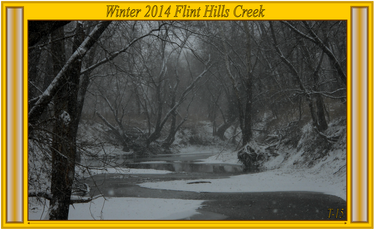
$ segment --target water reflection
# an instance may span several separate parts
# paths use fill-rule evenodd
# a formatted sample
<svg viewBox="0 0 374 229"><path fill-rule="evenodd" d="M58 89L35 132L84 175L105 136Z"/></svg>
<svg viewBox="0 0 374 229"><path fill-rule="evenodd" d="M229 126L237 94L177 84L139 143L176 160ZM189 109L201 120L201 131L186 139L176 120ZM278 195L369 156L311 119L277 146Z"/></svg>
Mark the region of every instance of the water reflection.
<svg viewBox="0 0 374 229"><path fill-rule="evenodd" d="M122 157L118 157L112 156L113 157L83 159L82 164L91 167L98 167L121 168L121 167L141 169L146 169L165 170L175 172L196 173L229 173L233 174L238 173L243 173L243 168L241 165L221 164L211 164L197 163L198 159L194 158L191 161L191 158L174 157L167 161L163 156L161 159L162 161L151 160L155 158L144 158L141 160L126 159Z"/></svg>

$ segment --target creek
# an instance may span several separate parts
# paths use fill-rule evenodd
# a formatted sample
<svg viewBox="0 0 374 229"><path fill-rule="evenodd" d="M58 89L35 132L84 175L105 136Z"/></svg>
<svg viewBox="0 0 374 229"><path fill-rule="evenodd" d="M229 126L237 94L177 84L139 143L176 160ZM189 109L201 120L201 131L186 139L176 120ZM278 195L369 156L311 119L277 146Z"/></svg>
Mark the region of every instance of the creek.
<svg viewBox="0 0 374 229"><path fill-rule="evenodd" d="M161 174L122 174L99 174L93 177L93 179L87 178L84 182L90 185L91 189L90 196L101 194L107 197L125 197L148 198L180 199L197 200L204 200L203 206L198 210L199 214L191 216L187 219L198 220L310 220L346 220L346 214L341 218L329 218L328 209L332 207L342 209L346 209L346 202L338 197L315 192L299 192L295 191L283 192L247 192L240 193L208 192L198 192L157 189L152 189L138 186L145 182L153 182L179 180L199 180L196 182L189 182L193 185L210 185L212 179L228 178L233 175L239 175L244 173L242 166L229 164L215 164L203 163L202 160L211 156L213 154L186 153L184 154L173 154L159 155L147 158L127 160L122 158L111 158L109 161L117 164L117 167L124 167L136 169L168 170L173 173ZM102 166L101 161L92 159L94 160L85 161L91 165ZM242 184L245 185L256 185L254 184Z"/></svg>

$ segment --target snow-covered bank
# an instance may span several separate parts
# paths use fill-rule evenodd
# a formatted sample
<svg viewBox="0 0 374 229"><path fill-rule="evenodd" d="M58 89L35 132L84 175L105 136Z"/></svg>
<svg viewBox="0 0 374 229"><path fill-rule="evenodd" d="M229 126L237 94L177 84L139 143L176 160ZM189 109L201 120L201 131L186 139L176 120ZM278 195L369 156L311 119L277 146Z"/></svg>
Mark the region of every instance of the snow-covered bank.
<svg viewBox="0 0 374 229"><path fill-rule="evenodd" d="M320 192L337 196L345 200L346 198L345 184L341 182L332 182L321 177L318 179L316 175L303 171L270 170L272 171L269 171L253 174L240 175L222 179L204 179L204 181L209 181L209 182L189 184L188 183L199 181L200 180L181 180L161 182L152 182L140 184L143 187L157 189L178 190L200 192L264 192L287 191L303 191Z"/></svg>
<svg viewBox="0 0 374 229"><path fill-rule="evenodd" d="M303 191L320 192L337 196L346 200L346 131L344 119L339 119L331 122L326 134L330 136L339 136L338 140L329 144L320 140L309 122L301 130L299 138L294 146L290 145L287 141L280 142L277 147L277 153L265 160L261 166L261 170L265 170L265 172L235 176L225 179L210 179L210 183L197 183L192 185L186 183L195 182L198 180L173 181L150 183L145 183L140 186L151 188L160 189L180 190L200 192L262 192L285 191ZM202 159L199 163L214 164L240 164L237 155L237 151L229 150L221 152L217 149L217 154L206 159ZM265 152L265 145L260 147L256 144L251 146L258 152Z"/></svg>
<svg viewBox="0 0 374 229"><path fill-rule="evenodd" d="M74 206L70 206L69 213L69 220L168 220L185 219L196 214L201 214L196 211L202 204L203 200L192 200L170 199L148 198L105 198L98 198L89 203L78 204L74 204ZM48 200L44 209L42 205L33 203L29 212L29 220L38 220L43 219L47 216Z"/></svg>
<svg viewBox="0 0 374 229"><path fill-rule="evenodd" d="M209 181L212 183L205 183L187 184L199 180L184 180L160 182L152 182L140 184L143 187L158 189L178 190L200 192L263 192L286 191L300 191L321 192L327 194L334 195L346 200L346 152L340 149L336 149L329 152L329 156L322 159L309 168L303 165L303 151L297 152L289 152L290 156L286 157L287 154L282 154L266 162L263 166L268 171L252 174L245 174L223 179L211 179L203 181ZM224 152L203 160L204 163L212 163L239 164L237 157L236 152Z"/></svg>
<svg viewBox="0 0 374 229"><path fill-rule="evenodd" d="M150 169L146 169L122 168L105 168L101 169L94 169L90 170L90 174L86 174L89 175L108 174L165 174L172 173L171 171L161 170Z"/></svg>

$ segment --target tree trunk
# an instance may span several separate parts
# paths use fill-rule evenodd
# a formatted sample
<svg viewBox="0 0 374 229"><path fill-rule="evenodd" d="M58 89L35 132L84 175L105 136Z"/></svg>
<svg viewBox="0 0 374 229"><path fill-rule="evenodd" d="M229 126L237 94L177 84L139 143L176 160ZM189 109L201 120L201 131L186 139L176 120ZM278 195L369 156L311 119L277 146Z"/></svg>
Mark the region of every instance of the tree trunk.
<svg viewBox="0 0 374 229"><path fill-rule="evenodd" d="M315 111L314 105L313 98L310 97L312 96L307 96L308 105L309 107L312 120L313 126L317 128L318 130L318 118Z"/></svg>
<svg viewBox="0 0 374 229"><path fill-rule="evenodd" d="M324 108L324 104L322 96L320 94L316 94L315 97L316 102L317 122L317 126L316 126L319 131L325 131L328 127L328 125L325 116ZM318 89L319 74L319 70L323 60L323 53L322 55L319 64L315 70L313 76L314 85L313 86L313 90L317 91Z"/></svg>
<svg viewBox="0 0 374 229"><path fill-rule="evenodd" d="M223 45L225 53L224 56L225 65L227 73L231 81L235 95L235 98L239 121L239 125L241 130L243 131L245 125L244 121L245 117L244 110L241 99L240 91L238 85L238 83L231 71L230 67L229 54L228 56L229 50L226 43L225 36L224 36L222 24L219 25L221 25L220 29L221 35L223 39ZM249 24L245 21L243 21L243 25L244 27Z"/></svg>
<svg viewBox="0 0 374 229"><path fill-rule="evenodd" d="M80 76L79 82L79 86L77 96L77 117L76 117L79 122L81 119L82 112L85 99L85 94L86 96L87 89L90 83L90 77L91 71L86 71L85 73ZM96 49L97 45L93 45L93 46L89 52L88 55L86 63L87 67L88 66L92 65L94 60L95 54ZM76 160L77 162L81 162L81 156L80 151L76 151ZM88 26L92 26L92 22L88 22ZM90 31L87 31L87 35L88 37ZM77 127L78 129L78 124Z"/></svg>
<svg viewBox="0 0 374 229"><path fill-rule="evenodd" d="M316 103L317 113L318 123L319 131L325 131L328 127L328 125L325 116L324 105L322 96L318 94L316 99Z"/></svg>
<svg viewBox="0 0 374 229"><path fill-rule="evenodd" d="M38 80L38 69L37 67L40 59L41 53L41 49L36 48L31 50L30 50L28 54L28 81L34 83L35 85ZM31 99L35 98L40 93L37 88L35 88L32 84L31 86L29 82L28 98Z"/></svg>
<svg viewBox="0 0 374 229"><path fill-rule="evenodd" d="M81 60L77 59L70 67L66 74L66 82L62 88L56 93L54 106L55 120L52 148L52 172L51 189L52 199L50 202L50 211L49 216L51 220L67 220L69 212L70 199L75 173L76 143L76 139L79 121L77 115L77 97L79 86L79 78L81 67ZM65 61L64 41L59 41L52 47L55 74L58 74ZM84 37L83 29L81 23L77 22L76 34L74 39L73 48L73 53L83 41ZM63 28L57 30L58 36L63 35Z"/></svg>
<svg viewBox="0 0 374 229"><path fill-rule="evenodd" d="M163 126L161 122L163 110L163 102L161 94L161 85L162 87L161 81L159 84L155 84L156 89L157 105L157 112L156 123L154 132L150 135L146 142L147 147L154 141L158 139L161 135L161 133Z"/></svg>
<svg viewBox="0 0 374 229"><path fill-rule="evenodd" d="M174 141L175 139L176 129L176 125L177 113L175 109L171 114L171 121L170 130L168 136L164 142L162 146L167 149L169 149L169 148ZM172 96L172 100L171 103L170 108L174 107L176 102L176 93L175 89L177 88L174 88L171 95Z"/></svg>
<svg viewBox="0 0 374 229"><path fill-rule="evenodd" d="M328 125L325 117L324 104L321 94L316 94L314 95L308 95L306 96L311 97L310 100L313 104L308 106L312 107L311 108L312 116L315 120L313 120L315 126L319 131L323 131L327 129ZM323 61L324 55L323 53L322 53L319 61L316 67L314 68L312 62L313 64L313 61L311 57L311 54L302 40L298 41L301 43L303 49L308 62L308 65L311 71L313 71L313 87L312 87L314 91L318 91L319 77L320 79L319 72ZM315 103L315 111L313 107Z"/></svg>
<svg viewBox="0 0 374 229"><path fill-rule="evenodd" d="M65 86L58 90L54 99L54 109L55 121L53 131L53 138L51 152L52 150L52 169L51 190L52 198L50 201L50 206L49 219L53 220L68 219L68 215L69 209L72 181L69 177L74 178L74 166L68 156L71 152L70 145L67 137L69 133L68 123L69 119L67 111L68 109L67 99L68 91L67 85L65 82ZM65 63L65 50L63 41L52 42L51 48L52 52L53 68L54 75L57 75ZM55 40L64 36L63 26L52 33L52 40Z"/></svg>
<svg viewBox="0 0 374 229"><path fill-rule="evenodd" d="M188 113L187 114L183 120L177 125L176 124L177 116L177 112L178 111L174 110L171 115L172 121L171 126L168 137L167 138L162 145L165 149L169 149L169 148L174 141L175 140L175 136L177 132L187 119ZM174 96L173 102L171 107L174 107L175 105L175 98ZM189 108L189 107L191 103L190 103L187 108L187 113ZM192 100L191 101L192 103Z"/></svg>
<svg viewBox="0 0 374 229"><path fill-rule="evenodd" d="M246 36L246 63L247 69L245 81L246 102L245 107L244 123L244 127L242 130L242 134L243 146L244 146L251 141L252 135L251 124L252 126L252 89L253 79L251 65L251 51L250 36L250 32L248 26L249 26L247 21L243 21L244 29Z"/></svg>

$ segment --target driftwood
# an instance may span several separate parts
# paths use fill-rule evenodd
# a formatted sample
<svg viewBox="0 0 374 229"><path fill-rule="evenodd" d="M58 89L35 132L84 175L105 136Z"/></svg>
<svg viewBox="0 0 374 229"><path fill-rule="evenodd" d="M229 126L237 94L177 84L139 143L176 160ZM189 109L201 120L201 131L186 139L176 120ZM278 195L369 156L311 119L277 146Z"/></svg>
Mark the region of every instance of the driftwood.
<svg viewBox="0 0 374 229"><path fill-rule="evenodd" d="M189 182L186 184L193 184L206 183L212 183L209 181L197 181L195 182Z"/></svg>

